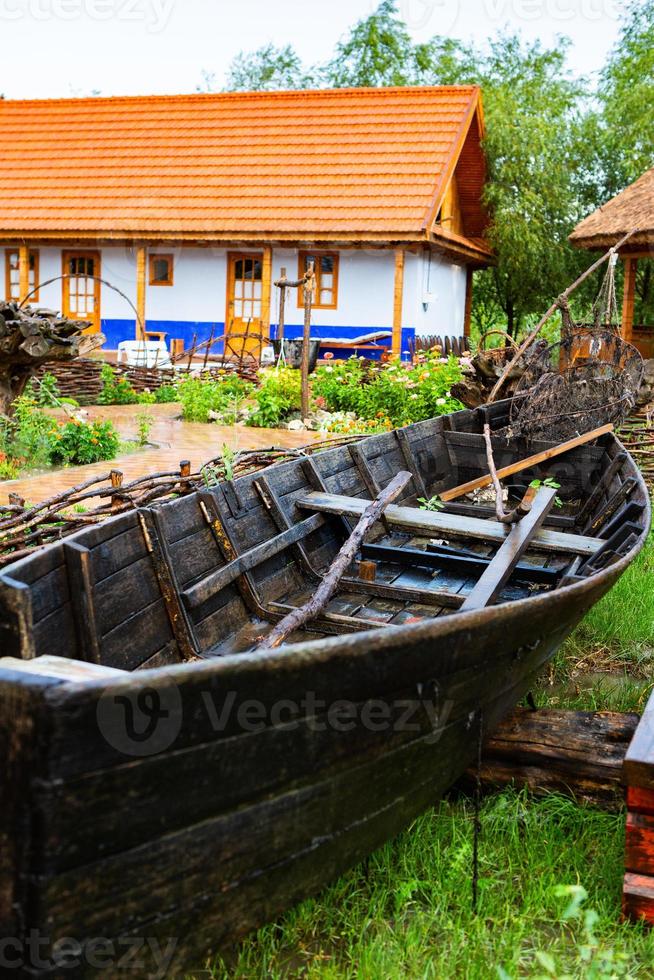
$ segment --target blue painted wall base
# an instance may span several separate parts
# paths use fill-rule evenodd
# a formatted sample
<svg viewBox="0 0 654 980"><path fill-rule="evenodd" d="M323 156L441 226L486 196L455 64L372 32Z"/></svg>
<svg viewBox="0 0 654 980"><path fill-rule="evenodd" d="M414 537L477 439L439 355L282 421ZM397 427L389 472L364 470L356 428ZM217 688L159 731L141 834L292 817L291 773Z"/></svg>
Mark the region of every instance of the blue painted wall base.
<svg viewBox="0 0 654 980"><path fill-rule="evenodd" d="M209 339L212 333L217 338L225 333L225 324L220 322L161 320L147 319L146 326L148 330L165 332L168 347L172 339L183 339L185 348L190 348L195 337L196 343L201 343ZM134 319L101 319L101 329L106 337L105 348L115 350L120 342L134 340L136 331ZM388 330L388 327L328 326L314 326L311 332L314 339L333 338L347 340L380 330ZM402 360L409 360L409 343L415 336L415 330L411 328L402 328ZM330 348L326 346L321 351L321 356L328 352L333 353L334 357L344 359L356 353L353 348ZM285 335L289 339L301 338L303 329L301 324L286 324ZM371 359L380 359L381 351L367 350L364 355ZM389 348L391 344L390 336L379 341L380 345ZM214 353L219 353L222 349L222 344L215 344L211 347ZM275 338L277 329L276 325L271 325L271 337Z"/></svg>

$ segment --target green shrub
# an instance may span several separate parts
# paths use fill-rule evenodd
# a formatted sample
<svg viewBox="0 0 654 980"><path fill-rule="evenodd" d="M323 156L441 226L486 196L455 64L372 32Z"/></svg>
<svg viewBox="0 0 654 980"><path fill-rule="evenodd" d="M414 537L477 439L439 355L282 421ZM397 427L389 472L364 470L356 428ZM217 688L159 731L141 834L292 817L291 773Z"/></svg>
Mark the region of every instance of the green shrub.
<svg viewBox="0 0 654 980"><path fill-rule="evenodd" d="M31 466L47 465L49 460L50 436L54 421L39 409L35 396L29 391L15 400L13 418L6 424L4 442L8 455Z"/></svg>
<svg viewBox="0 0 654 980"><path fill-rule="evenodd" d="M37 386L37 391L36 396L39 407L56 407L61 404L61 395L56 378L51 372L45 372Z"/></svg>
<svg viewBox="0 0 654 980"><path fill-rule="evenodd" d="M137 442L140 447L143 447L148 444L151 428L155 421L155 417L144 411L136 416L138 436Z"/></svg>
<svg viewBox="0 0 654 980"><path fill-rule="evenodd" d="M66 464L73 465L93 463L102 460L112 459L117 454L120 444L118 435L111 421L84 422L73 419L52 430L50 440L49 459L52 464Z"/></svg>
<svg viewBox="0 0 654 980"><path fill-rule="evenodd" d="M223 424L232 424L237 420L240 404L252 390L252 386L234 374L227 374L219 377L207 375L202 377L188 377L180 381L178 388L178 398L182 405L183 418L188 421L209 422L209 412L216 413Z"/></svg>
<svg viewBox="0 0 654 980"><path fill-rule="evenodd" d="M138 404L142 404L151 405L156 403L156 397L155 393L149 390L145 390L137 394L136 400Z"/></svg>
<svg viewBox="0 0 654 980"><path fill-rule="evenodd" d="M162 384L155 392L155 402L160 404L167 403L176 402L179 398L177 385L173 384Z"/></svg>
<svg viewBox="0 0 654 980"><path fill-rule="evenodd" d="M352 412L362 419L389 418L394 426L401 426L455 411L463 407L450 393L451 386L462 378L461 366L455 357L450 357L448 361L442 363L436 355L428 352L414 365L393 361L377 368L358 358L318 368L312 389L317 401L331 411Z"/></svg>
<svg viewBox="0 0 654 980"><path fill-rule="evenodd" d="M98 400L101 405L119 405L134 404L138 402L138 396L136 392L125 377L120 377L110 364L103 364L100 375L102 383L102 390Z"/></svg>
<svg viewBox="0 0 654 980"><path fill-rule="evenodd" d="M258 408L247 418L247 425L256 427L275 428L290 414L295 411L299 411L301 407L301 372L295 369L278 367L260 371L261 385L253 394Z"/></svg>

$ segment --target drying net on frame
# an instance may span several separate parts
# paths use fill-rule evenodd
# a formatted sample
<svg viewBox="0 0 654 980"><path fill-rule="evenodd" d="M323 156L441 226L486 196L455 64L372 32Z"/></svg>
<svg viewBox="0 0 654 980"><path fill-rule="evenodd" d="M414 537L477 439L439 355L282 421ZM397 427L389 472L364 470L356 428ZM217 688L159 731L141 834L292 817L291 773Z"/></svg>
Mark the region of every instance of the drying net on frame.
<svg viewBox="0 0 654 980"><path fill-rule="evenodd" d="M537 342L526 356L525 370L512 399L507 436L533 441L562 442L609 423L619 426L633 410L642 380L644 367L639 351L621 338L615 291L615 262L611 261L592 311L592 324L583 328L574 323L566 299L559 300L562 318L561 341L550 345L543 341Z"/></svg>

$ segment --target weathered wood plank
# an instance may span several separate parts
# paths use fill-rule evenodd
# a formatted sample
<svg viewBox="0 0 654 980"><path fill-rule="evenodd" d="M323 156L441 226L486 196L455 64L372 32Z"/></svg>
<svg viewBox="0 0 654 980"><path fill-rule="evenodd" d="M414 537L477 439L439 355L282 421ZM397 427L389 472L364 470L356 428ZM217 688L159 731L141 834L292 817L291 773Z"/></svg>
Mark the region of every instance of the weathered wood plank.
<svg viewBox="0 0 654 980"><path fill-rule="evenodd" d="M242 574L255 568L264 561L304 538L325 524L325 518L320 515L314 515L234 559L223 567L218 569L194 585L184 590L182 594L184 600L191 609L199 607L218 591L233 583Z"/></svg>
<svg viewBox="0 0 654 980"><path fill-rule="evenodd" d="M498 727L484 743L480 776L484 788L496 788L511 783L527 787L536 794L559 792L583 802L596 804L611 809L621 808L623 799L623 760L638 723L638 715L634 713L596 712L516 708ZM465 785L470 785L476 777L476 768L467 770Z"/></svg>
<svg viewBox="0 0 654 980"><path fill-rule="evenodd" d="M457 536L469 537L492 541L504 541L509 531L499 523L437 512L423 511L412 508L390 505L385 513L389 525L413 532L419 531L429 535L447 533ZM352 516L360 516L371 501L314 491L297 499L296 503L300 508L319 512ZM544 550L567 552L571 554L592 555L600 548L602 543L596 539L579 535L540 529L533 538L533 545Z"/></svg>
<svg viewBox="0 0 654 980"><path fill-rule="evenodd" d="M529 547L555 501L557 490L552 488L542 487L537 490L530 511L512 526L508 535L472 590L466 598L461 608L462 613L492 604L497 598L508 581L520 559Z"/></svg>
<svg viewBox="0 0 654 980"><path fill-rule="evenodd" d="M81 658L97 664L101 663L100 656L99 634L94 601L94 583L90 550L77 542L65 541L63 547L70 585L71 603L74 614L78 653Z"/></svg>

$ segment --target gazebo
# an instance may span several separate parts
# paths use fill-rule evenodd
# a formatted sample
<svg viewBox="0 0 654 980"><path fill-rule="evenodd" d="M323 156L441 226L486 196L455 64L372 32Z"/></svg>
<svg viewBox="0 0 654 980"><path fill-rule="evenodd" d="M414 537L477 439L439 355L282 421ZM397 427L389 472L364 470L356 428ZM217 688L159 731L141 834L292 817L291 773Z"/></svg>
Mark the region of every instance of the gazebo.
<svg viewBox="0 0 654 980"><path fill-rule="evenodd" d="M654 358L654 167L623 191L580 222L569 237L575 247L598 250L611 247L632 230L638 229L620 251L625 270L622 315L622 333L624 338L635 345L645 358Z"/></svg>

